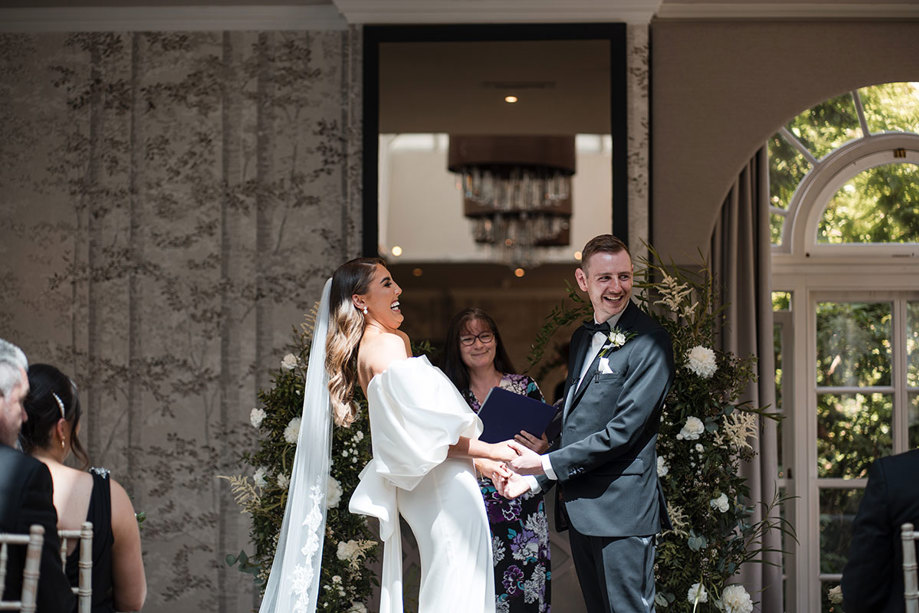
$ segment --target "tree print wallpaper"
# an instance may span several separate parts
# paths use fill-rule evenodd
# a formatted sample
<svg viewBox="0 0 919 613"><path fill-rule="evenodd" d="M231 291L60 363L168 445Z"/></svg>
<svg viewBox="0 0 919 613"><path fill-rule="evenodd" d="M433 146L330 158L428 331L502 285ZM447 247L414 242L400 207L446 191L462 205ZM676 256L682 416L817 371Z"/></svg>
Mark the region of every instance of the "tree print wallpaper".
<svg viewBox="0 0 919 613"><path fill-rule="evenodd" d="M239 454L250 446L255 433L248 421L257 388L268 386L293 329L318 297L323 282L339 263L360 253L360 30L292 32L166 32L0 34L0 336L22 346L32 362L52 363L74 377L85 410L80 434L94 465L108 467L146 517L141 529L148 583L147 611L250 611L254 604L251 577L227 566L225 557L247 547L248 526L219 475L239 473Z"/></svg>

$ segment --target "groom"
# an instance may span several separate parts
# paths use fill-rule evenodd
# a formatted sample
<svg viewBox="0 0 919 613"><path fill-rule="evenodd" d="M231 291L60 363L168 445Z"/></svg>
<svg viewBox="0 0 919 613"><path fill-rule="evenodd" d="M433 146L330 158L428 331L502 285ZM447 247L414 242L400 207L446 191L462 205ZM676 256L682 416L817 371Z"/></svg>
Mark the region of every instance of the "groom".
<svg viewBox="0 0 919 613"><path fill-rule="evenodd" d="M593 322L586 323L572 335L560 447L542 456L514 443L519 455L510 466L520 474L536 475L543 491L558 481L556 516L558 525L567 521L572 552L581 588L589 613L654 611L654 575L655 535L670 524L658 480L655 448L663 404L674 376L672 342L666 331L631 302L633 267L627 246L613 235L600 235L589 241L582 251L581 266L574 272L579 287L588 294L593 310Z"/></svg>

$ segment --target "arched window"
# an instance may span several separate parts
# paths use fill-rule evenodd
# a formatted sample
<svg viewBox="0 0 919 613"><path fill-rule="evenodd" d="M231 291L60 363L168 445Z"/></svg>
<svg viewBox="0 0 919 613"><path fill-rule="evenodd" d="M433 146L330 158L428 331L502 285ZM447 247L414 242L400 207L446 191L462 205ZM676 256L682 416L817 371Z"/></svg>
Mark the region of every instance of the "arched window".
<svg viewBox="0 0 919 613"><path fill-rule="evenodd" d="M919 90L919 83L889 83L867 87L825 101L790 120L769 142L777 365L777 386L784 416L780 462L785 492L795 497L785 509L795 526L799 543L785 543L793 554L786 559L786 603L788 611L829 611L826 590L838 584L847 557L852 523L865 486L867 469L873 459L919 446Z"/></svg>

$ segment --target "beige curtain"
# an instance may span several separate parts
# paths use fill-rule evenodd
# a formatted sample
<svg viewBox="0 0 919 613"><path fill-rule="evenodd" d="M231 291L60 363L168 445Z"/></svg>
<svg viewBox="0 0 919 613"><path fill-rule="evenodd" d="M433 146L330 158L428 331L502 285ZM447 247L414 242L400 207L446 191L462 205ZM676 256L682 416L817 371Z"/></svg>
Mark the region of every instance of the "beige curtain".
<svg viewBox="0 0 919 613"><path fill-rule="evenodd" d="M773 318L771 296L771 265L768 162L766 147L760 149L739 175L725 200L711 239L711 265L715 280L722 289L721 303L727 305L725 310L726 324L720 339L721 349L742 356L757 356L758 381L751 384L742 400L750 400L754 406L775 409ZM783 610L781 556L781 534L772 530L763 541L762 548L773 551L761 555L763 563L748 563L741 570L740 579L764 613L779 613ZM778 469L777 426L772 419L762 419L758 439L754 445L757 456L741 468L757 510L753 520L758 522L763 516L762 503L770 503L776 494Z"/></svg>

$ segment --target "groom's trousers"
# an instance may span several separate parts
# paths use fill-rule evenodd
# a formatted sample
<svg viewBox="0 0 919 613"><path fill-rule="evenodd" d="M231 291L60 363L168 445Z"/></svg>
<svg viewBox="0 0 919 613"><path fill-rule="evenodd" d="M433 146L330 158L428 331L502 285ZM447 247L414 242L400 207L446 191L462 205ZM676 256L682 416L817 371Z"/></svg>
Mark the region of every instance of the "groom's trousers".
<svg viewBox="0 0 919 613"><path fill-rule="evenodd" d="M655 595L654 572L655 536L597 537L580 534L572 526L569 530L570 544L579 582L588 613L653 613Z"/></svg>

